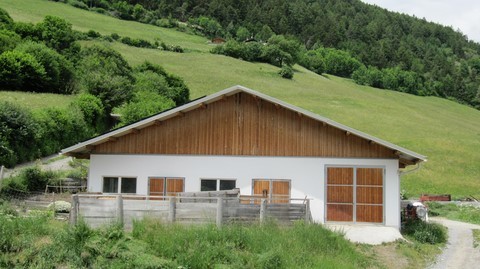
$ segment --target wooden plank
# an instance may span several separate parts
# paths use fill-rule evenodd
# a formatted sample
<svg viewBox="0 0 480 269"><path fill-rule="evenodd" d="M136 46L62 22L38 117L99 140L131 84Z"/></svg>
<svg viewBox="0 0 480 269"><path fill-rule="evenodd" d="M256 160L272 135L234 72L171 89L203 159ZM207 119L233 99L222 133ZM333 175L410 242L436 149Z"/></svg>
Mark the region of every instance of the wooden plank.
<svg viewBox="0 0 480 269"><path fill-rule="evenodd" d="M339 130L331 126L324 126L317 121L307 117L299 117L297 113L282 107L278 108L273 104L259 99L245 93L240 93L227 97L223 100L210 103L206 109L198 108L187 112L181 117L173 117L162 121L161 125L154 124L139 130L137 133L132 133L119 137L115 140L96 145L94 153L166 154L230 155L290 156L349 157L388 158L399 159L389 148L376 144L371 144L368 140L360 138L354 135L345 135L345 131Z"/></svg>

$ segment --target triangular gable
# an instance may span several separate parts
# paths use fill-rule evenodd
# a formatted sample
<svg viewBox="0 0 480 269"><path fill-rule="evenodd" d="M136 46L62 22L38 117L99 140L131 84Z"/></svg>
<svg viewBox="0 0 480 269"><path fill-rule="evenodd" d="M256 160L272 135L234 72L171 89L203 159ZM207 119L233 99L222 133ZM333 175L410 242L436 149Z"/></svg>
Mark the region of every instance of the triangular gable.
<svg viewBox="0 0 480 269"><path fill-rule="evenodd" d="M153 116L78 144L63 150L63 154L87 159L91 153L100 154L173 154L287 156L357 157L370 158L398 158L403 166L413 164L426 160L426 157L315 114L263 94L241 86L235 86L212 95L201 98L184 105Z"/></svg>

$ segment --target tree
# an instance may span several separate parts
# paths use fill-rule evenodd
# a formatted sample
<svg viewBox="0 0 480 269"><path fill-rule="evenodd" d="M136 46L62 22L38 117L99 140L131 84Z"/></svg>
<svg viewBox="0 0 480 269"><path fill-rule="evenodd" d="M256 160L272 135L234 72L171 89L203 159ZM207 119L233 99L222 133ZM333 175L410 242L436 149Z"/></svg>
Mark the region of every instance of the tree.
<svg viewBox="0 0 480 269"><path fill-rule="evenodd" d="M65 94L71 93L74 89L74 72L73 65L65 57L54 50L47 47L43 44L30 41L27 41L16 48L15 50L29 54L35 57L35 58L45 71L45 80L41 83L43 89L40 91Z"/></svg>
<svg viewBox="0 0 480 269"><path fill-rule="evenodd" d="M121 114L121 124L124 125L131 123L173 107L176 104L170 99L154 92L142 90L134 94L134 98L129 102L115 109L115 113Z"/></svg>
<svg viewBox="0 0 480 269"><path fill-rule="evenodd" d="M37 30L39 34L39 37L47 46L56 50L59 52L65 52L68 50L72 49L73 44L75 41L75 34L72 29L72 25L63 19L58 17L50 16L46 16L42 22L36 25Z"/></svg>
<svg viewBox="0 0 480 269"><path fill-rule="evenodd" d="M247 28L243 27L239 27L236 32L236 39L241 42L244 41L245 41L251 37L250 31Z"/></svg>
<svg viewBox="0 0 480 269"><path fill-rule="evenodd" d="M9 29L13 26L14 23L12 18L10 16L7 11L6 11L2 8L0 8L0 29L4 28Z"/></svg>
<svg viewBox="0 0 480 269"><path fill-rule="evenodd" d="M7 90L13 90L34 91L43 90L46 74L45 70L41 64L30 54L18 51L6 51L0 55L0 89Z"/></svg>
<svg viewBox="0 0 480 269"><path fill-rule="evenodd" d="M16 33L6 29L0 29L0 54L4 52L4 51L11 50L21 41L21 37L17 34Z"/></svg>
<svg viewBox="0 0 480 269"><path fill-rule="evenodd" d="M10 167L17 163L27 161L35 157L38 157L40 152L36 151L37 147L38 127L30 113L23 109L17 106L7 102L0 102L0 164Z"/></svg>
<svg viewBox="0 0 480 269"><path fill-rule="evenodd" d="M124 58L116 51L108 47L95 45L84 49L81 53L81 58L78 64L80 86L84 91L100 98L107 114L111 112L113 108L122 104L131 98L132 94L134 79L132 75L132 70Z"/></svg>

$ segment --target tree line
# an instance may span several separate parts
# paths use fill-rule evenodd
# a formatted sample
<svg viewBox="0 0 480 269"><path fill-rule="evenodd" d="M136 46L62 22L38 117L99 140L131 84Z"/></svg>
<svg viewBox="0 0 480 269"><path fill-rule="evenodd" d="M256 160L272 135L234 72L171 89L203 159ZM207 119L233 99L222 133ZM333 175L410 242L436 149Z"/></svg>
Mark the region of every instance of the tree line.
<svg viewBox="0 0 480 269"><path fill-rule="evenodd" d="M98 35L93 32L83 33L73 30L71 24L60 18L48 16L38 24L14 22L5 10L0 9L0 90L50 93L75 95L74 100L67 108L48 108L33 111L7 102L0 102L0 164L10 166L56 152L65 147L107 130L112 127L111 113L121 113L121 118L117 126L127 124L163 110L189 102L189 90L181 78L168 73L160 66L147 62L132 68L120 53L105 45L95 45L82 48L76 41Z"/></svg>
<svg viewBox="0 0 480 269"><path fill-rule="evenodd" d="M199 0L175 1L157 0L78 0L73 2L84 8L111 14L120 18L169 27L178 26L176 20L189 23L193 28L208 37L222 37L240 42L252 39L262 44L267 43L272 36L280 35L289 40L293 40L300 44L297 55L302 55L297 62L318 73L323 72L352 78L360 84L424 95L439 96L480 108L480 44L471 41L460 32L444 26L414 17L393 12L355 0L320 0L316 1L302 0L267 0L263 1L247 0L235 1ZM343 56L353 58L361 64L352 72L333 72L328 63L332 57ZM254 55L262 47L255 45L236 44L232 42L214 52L234 56L239 50L250 51ZM269 47L252 58L257 61L274 62L268 57L268 53L281 55L282 62L290 59L282 52L274 51L278 48Z"/></svg>

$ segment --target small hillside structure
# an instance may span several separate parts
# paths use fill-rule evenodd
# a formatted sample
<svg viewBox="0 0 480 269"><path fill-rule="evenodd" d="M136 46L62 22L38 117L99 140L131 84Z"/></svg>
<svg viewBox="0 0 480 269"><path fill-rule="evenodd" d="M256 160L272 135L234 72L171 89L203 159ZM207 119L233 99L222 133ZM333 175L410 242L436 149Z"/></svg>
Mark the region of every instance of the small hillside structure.
<svg viewBox="0 0 480 269"><path fill-rule="evenodd" d="M377 225L400 228L400 169L426 161L426 157L411 151L253 90L240 86L235 86L98 136L63 150L64 155L91 159L87 188L89 192L112 194L120 193L168 196L183 192L215 191L239 189L241 194L267 198L270 203L286 203L291 198L310 198L310 209L313 220L322 223L358 224Z"/></svg>

